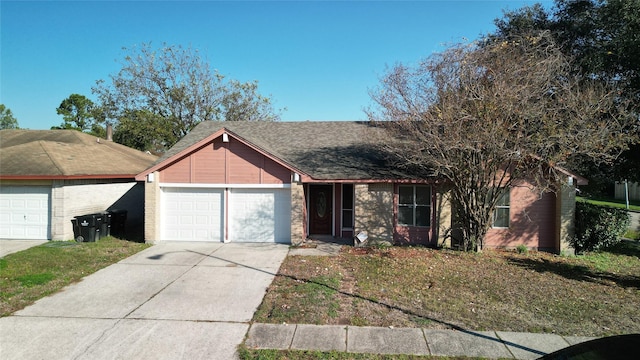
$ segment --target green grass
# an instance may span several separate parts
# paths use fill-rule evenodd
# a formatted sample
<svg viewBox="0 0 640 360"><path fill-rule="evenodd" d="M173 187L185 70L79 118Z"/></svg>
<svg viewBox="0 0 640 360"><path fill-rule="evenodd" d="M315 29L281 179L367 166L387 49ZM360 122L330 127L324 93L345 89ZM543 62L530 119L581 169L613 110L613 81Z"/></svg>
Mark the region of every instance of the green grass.
<svg viewBox="0 0 640 360"><path fill-rule="evenodd" d="M626 209L626 203L624 200L614 199L592 199L581 197L576 197L576 200L580 201L584 201L592 204L606 206L616 208ZM636 211L640 211L640 202L634 201L630 201L629 210Z"/></svg>
<svg viewBox="0 0 640 360"><path fill-rule="evenodd" d="M624 235L625 238L635 240L640 240L640 231L630 230L628 230Z"/></svg>
<svg viewBox="0 0 640 360"><path fill-rule="evenodd" d="M239 356L241 360L480 360L485 358L457 356L459 357L424 356L408 355L388 355L366 354L340 352L334 351L328 352L293 350L259 350L249 349L244 346L239 346Z"/></svg>
<svg viewBox="0 0 640 360"><path fill-rule="evenodd" d="M46 284L56 278L53 274L49 272L44 273L36 274L29 274L21 276L15 278L22 286L27 287L32 287L38 285L42 285Z"/></svg>
<svg viewBox="0 0 640 360"><path fill-rule="evenodd" d="M121 260L149 246L150 245L120 240L111 237L107 237L96 242L84 243L54 241L16 253L8 255L0 260L0 316L6 316L27 306L39 299L54 293L66 286L98 270Z"/></svg>

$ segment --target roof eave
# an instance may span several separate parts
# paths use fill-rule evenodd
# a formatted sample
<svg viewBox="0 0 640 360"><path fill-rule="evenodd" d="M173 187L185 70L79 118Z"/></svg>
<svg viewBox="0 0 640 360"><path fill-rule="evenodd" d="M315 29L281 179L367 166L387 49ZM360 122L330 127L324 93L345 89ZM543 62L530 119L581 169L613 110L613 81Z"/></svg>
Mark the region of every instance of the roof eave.
<svg viewBox="0 0 640 360"><path fill-rule="evenodd" d="M98 179L129 179L134 180L136 176L135 174L92 174L90 175L0 175L0 180L78 180L89 179L93 180Z"/></svg>
<svg viewBox="0 0 640 360"><path fill-rule="evenodd" d="M556 170L557 170L563 174L572 178L575 180L575 184L583 186L584 185L588 185L589 181L585 178L559 166L555 166Z"/></svg>
<svg viewBox="0 0 640 360"><path fill-rule="evenodd" d="M380 179L371 178L357 179L345 179L341 178L323 179L319 179L313 178L309 176L301 176L300 182L305 183L387 183L410 184L439 184L444 182L439 179L435 178L415 179L402 179L398 178Z"/></svg>

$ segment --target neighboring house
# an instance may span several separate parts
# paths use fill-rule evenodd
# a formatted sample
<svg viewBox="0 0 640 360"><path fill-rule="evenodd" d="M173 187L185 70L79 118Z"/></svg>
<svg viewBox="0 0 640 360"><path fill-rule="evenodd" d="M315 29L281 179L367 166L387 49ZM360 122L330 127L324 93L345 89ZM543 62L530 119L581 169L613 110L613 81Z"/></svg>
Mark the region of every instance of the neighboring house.
<svg viewBox="0 0 640 360"><path fill-rule="evenodd" d="M186 241L273 242L297 244L310 237L351 238L364 231L371 240L408 244L436 245L446 241L445 236L452 223L447 185L433 178L421 178L392 164L372 146L371 139L384 139L384 131L365 122L202 122L148 169L136 176L137 181L145 181L145 238L148 242L172 240ZM514 188L500 205L496 226L487 234L487 247L513 247L523 243L529 247L559 251L564 248L573 226L574 190L572 186L580 178L567 174L560 195L546 194L540 197L525 186Z"/></svg>
<svg viewBox="0 0 640 360"><path fill-rule="evenodd" d="M137 227L141 237L143 217L144 185L135 181L135 175L152 165L157 157L116 143L74 130L0 130L0 239L38 239L69 240L74 238L71 219L76 216L116 209L128 210L127 230L133 237Z"/></svg>

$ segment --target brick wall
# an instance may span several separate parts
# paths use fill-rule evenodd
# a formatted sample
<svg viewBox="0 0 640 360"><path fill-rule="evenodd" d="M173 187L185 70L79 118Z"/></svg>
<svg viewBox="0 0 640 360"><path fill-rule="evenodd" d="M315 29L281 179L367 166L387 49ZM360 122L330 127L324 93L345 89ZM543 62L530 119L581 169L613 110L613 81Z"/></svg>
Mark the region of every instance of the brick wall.
<svg viewBox="0 0 640 360"><path fill-rule="evenodd" d="M153 243L159 239L159 224L160 198L159 175L157 172L153 174L155 181L152 182L146 181L144 185L144 240L148 243Z"/></svg>
<svg viewBox="0 0 640 360"><path fill-rule="evenodd" d="M510 223L508 228L490 228L485 238L485 246L489 248L514 248L520 245L525 245L529 248L554 251L556 246L555 225L556 212L555 193L545 193L541 194L533 190L528 183L522 183L511 189L510 200Z"/></svg>
<svg viewBox="0 0 640 360"><path fill-rule="evenodd" d="M370 241L382 241L393 242L393 184L387 183L373 183L371 184L357 184L354 186L355 198L355 234L363 231L367 233Z"/></svg>
<svg viewBox="0 0 640 360"><path fill-rule="evenodd" d="M438 245L442 245L446 247L451 247L451 238L447 236L452 224L452 206L451 201L450 188L446 187L434 187L436 197L435 216L437 227L435 228L436 232L434 236L437 240Z"/></svg>
<svg viewBox="0 0 640 360"><path fill-rule="evenodd" d="M127 233L133 237L137 236L141 238L142 231L144 195L142 185L135 182L106 183L95 180L54 180L52 187L52 240L68 240L73 239L73 230L71 220L76 216L116 209L127 210Z"/></svg>
<svg viewBox="0 0 640 360"><path fill-rule="evenodd" d="M574 236L575 224L575 188L572 181L562 184L561 183L556 202L556 210L557 214L556 219L556 246L555 250L559 253L572 254L574 251L570 244L570 239Z"/></svg>
<svg viewBox="0 0 640 360"><path fill-rule="evenodd" d="M291 243L294 245L300 244L306 237L305 230L306 226L305 219L305 203L304 188L302 184L293 182L291 184Z"/></svg>

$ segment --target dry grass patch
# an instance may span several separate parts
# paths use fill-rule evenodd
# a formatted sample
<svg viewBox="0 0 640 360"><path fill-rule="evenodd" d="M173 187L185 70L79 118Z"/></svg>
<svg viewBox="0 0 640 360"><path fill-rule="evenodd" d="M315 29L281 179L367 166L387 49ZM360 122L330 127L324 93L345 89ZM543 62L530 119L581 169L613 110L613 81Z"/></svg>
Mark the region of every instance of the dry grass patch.
<svg viewBox="0 0 640 360"><path fill-rule="evenodd" d="M250 349L241 346L239 350L239 357L243 360L335 360L482 360L483 358L459 356L453 357L427 356L405 355L390 355L364 354L340 352L334 351L330 352L291 350L260 350Z"/></svg>
<svg viewBox="0 0 640 360"><path fill-rule="evenodd" d="M150 245L120 240L108 236L96 242L86 243L78 243L71 241L54 241L16 253L8 255L0 260L0 316L6 316L27 306L39 299L54 293L66 286L100 269L119 261L140 251Z"/></svg>
<svg viewBox="0 0 640 360"><path fill-rule="evenodd" d="M509 251L489 251L479 254L421 248L356 249L346 247L338 257L312 257L290 256L286 259L255 316L254 321L272 323L342 324L346 325L445 328L556 333L566 335L599 336L640 331L640 314L637 310L640 303L640 248L638 244L624 243L610 252L596 253L578 257L563 257L537 252L522 254Z"/></svg>

